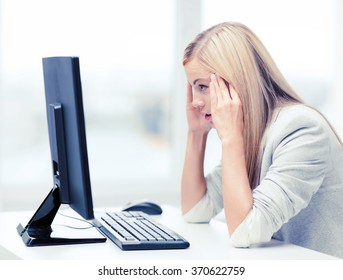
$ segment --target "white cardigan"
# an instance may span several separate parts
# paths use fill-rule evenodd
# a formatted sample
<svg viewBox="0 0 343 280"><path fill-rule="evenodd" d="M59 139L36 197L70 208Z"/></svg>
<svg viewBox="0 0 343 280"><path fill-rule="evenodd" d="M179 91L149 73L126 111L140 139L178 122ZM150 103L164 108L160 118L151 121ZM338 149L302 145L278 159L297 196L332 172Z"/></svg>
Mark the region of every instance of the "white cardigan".
<svg viewBox="0 0 343 280"><path fill-rule="evenodd" d="M237 247L248 247L252 244L268 241L272 238L284 241L343 258L343 148L323 117L316 111L303 105L293 105L282 109L276 114L266 136L261 168L260 183L253 191L253 207L248 215L231 236L231 243ZM189 222L208 222L223 209L223 205L221 181L221 165L217 165L213 172L206 176L207 191L203 198L183 217Z"/></svg>

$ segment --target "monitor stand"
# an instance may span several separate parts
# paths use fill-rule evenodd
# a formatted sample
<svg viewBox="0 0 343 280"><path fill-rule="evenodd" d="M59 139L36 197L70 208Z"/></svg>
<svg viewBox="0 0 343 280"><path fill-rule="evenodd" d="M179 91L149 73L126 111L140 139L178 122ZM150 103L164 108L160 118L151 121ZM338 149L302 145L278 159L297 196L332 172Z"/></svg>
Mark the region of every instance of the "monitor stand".
<svg viewBox="0 0 343 280"><path fill-rule="evenodd" d="M102 243L106 241L106 237L84 238L74 238L54 237L50 237L53 231L51 226L57 212L61 204L60 201L60 195L58 187L54 187L47 196L29 222L25 228L20 224L16 227L19 234L22 238L25 245L30 247L35 246L65 245L70 244Z"/></svg>
<svg viewBox="0 0 343 280"><path fill-rule="evenodd" d="M41 204L25 228L20 223L17 227L17 231L22 238L26 246L39 246L60 245L75 244L96 243L105 242L107 237L83 238L75 238L53 237L51 235L53 231L51 226L56 215L62 203L61 200L61 191L60 184L67 184L66 174L59 174L58 170L54 170L54 180L55 185ZM53 128L51 132L53 137L57 144L57 156L61 163L66 163L65 153L64 132L62 109L61 104L51 104L48 110L52 117ZM64 194L67 192L64 189Z"/></svg>

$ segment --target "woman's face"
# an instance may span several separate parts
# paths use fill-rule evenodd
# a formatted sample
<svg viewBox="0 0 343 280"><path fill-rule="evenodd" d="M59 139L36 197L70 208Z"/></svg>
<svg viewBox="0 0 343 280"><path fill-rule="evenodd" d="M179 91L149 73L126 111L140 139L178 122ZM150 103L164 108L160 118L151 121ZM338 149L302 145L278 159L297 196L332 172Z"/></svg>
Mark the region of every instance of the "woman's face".
<svg viewBox="0 0 343 280"><path fill-rule="evenodd" d="M211 121L211 107L210 92L209 88L211 72L206 69L198 62L197 58L195 58L190 61L184 66L188 82L188 83L192 85L193 93L193 99L192 103L194 107L198 108L199 110L204 116L207 120Z"/></svg>

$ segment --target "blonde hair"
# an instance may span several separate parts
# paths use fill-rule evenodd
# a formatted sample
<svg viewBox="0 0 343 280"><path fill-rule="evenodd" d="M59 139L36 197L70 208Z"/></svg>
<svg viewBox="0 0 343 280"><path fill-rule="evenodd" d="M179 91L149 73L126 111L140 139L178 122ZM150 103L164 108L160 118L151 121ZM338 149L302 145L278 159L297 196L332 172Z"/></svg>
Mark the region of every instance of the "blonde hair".
<svg viewBox="0 0 343 280"><path fill-rule="evenodd" d="M261 165L262 150L261 148L263 135L271 120L273 113L276 108L292 104L300 103L304 103L301 99L291 87L280 72L267 50L255 34L243 24L231 22L226 22L214 26L199 34L187 47L184 54L183 65L185 65L191 60L196 57L203 67L223 78L224 80L233 86L239 95L242 103L244 123L244 142L246 165L250 184L252 189L258 185Z"/></svg>

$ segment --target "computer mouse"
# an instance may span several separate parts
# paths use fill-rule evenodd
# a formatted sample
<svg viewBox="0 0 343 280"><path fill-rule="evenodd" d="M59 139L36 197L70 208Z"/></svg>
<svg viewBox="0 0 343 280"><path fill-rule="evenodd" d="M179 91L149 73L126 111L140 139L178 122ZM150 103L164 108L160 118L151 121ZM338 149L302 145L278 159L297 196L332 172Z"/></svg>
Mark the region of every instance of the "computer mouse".
<svg viewBox="0 0 343 280"><path fill-rule="evenodd" d="M129 204L125 206L122 210L125 211L141 211L147 214L152 215L158 215L162 214L163 211L161 207L157 204L153 202L147 201L140 201L136 202L130 203Z"/></svg>

